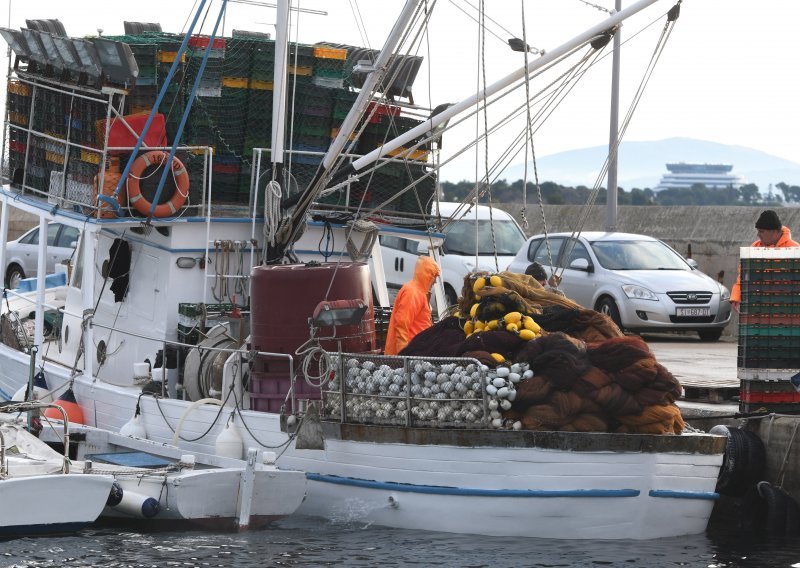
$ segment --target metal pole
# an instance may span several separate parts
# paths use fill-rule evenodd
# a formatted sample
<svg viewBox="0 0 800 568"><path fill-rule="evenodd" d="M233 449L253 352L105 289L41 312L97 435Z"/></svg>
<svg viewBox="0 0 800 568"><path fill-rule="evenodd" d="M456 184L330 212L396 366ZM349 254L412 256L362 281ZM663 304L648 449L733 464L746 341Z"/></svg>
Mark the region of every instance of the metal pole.
<svg viewBox="0 0 800 568"><path fill-rule="evenodd" d="M289 0L280 0L277 5L276 16L276 32L273 81L272 137L272 145L271 160L273 164L284 162L284 138L286 111L286 58L288 35Z"/></svg>
<svg viewBox="0 0 800 568"><path fill-rule="evenodd" d="M610 232L617 231L617 213L618 189L617 185L618 163L618 135L619 91L621 28L621 23L613 37L612 77L611 88L610 126L609 145L609 163L607 181L607 203L606 230ZM615 0L615 10L620 13L622 0Z"/></svg>

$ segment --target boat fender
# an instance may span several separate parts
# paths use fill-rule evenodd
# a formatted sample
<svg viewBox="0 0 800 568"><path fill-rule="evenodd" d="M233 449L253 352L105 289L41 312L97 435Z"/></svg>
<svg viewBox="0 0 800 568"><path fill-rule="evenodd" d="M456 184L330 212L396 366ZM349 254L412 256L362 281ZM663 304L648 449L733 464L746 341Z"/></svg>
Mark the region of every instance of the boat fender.
<svg viewBox="0 0 800 568"><path fill-rule="evenodd" d="M126 182L129 201L141 215L149 216L152 203L145 199L141 191L140 182L146 169L152 166L159 167L165 163L170 155L165 151L153 150L137 157L131 168ZM165 217L175 215L182 208L188 196L190 182L188 173L185 166L177 157L173 157L171 165L172 174L175 184L174 192L166 202L157 205L152 213L156 217Z"/></svg>
<svg viewBox="0 0 800 568"><path fill-rule="evenodd" d="M766 481L761 481L756 486L758 494L766 502L766 512L765 523L762 525L768 535L781 536L785 535L786 527L787 501L788 496L784 494L779 490Z"/></svg>
<svg viewBox="0 0 800 568"><path fill-rule="evenodd" d="M719 493L730 496L741 497L756 483L761 480L766 459L765 450L763 444L756 434L748 430L722 425L718 425L710 430L709 434L722 435L727 437L725 453L719 475L716 489Z"/></svg>
<svg viewBox="0 0 800 568"><path fill-rule="evenodd" d="M70 424L84 424L84 417L83 412L76 399L72 388L68 388L54 403L62 408ZM49 419L62 420L63 416L61 412L53 407L50 407L44 410L44 416Z"/></svg>
<svg viewBox="0 0 800 568"><path fill-rule="evenodd" d="M138 410L138 404L137 407L137 411L131 419L119 429L119 434L123 436L147 439L147 433L144 423Z"/></svg>
<svg viewBox="0 0 800 568"><path fill-rule="evenodd" d="M244 443L235 425L230 420L216 439L215 443L216 455L223 457L228 457L238 459L242 459L244 448Z"/></svg>
<svg viewBox="0 0 800 568"><path fill-rule="evenodd" d="M45 396L49 401L52 397L48 396L49 391L43 387L34 386L33 389L34 395L33 400L45 401ZM25 400L26 392L27 394L28 385L26 384L19 388L12 396L11 400L15 402L21 402Z"/></svg>
<svg viewBox="0 0 800 568"><path fill-rule="evenodd" d="M106 506L113 507L118 506L121 501L123 496L123 490L118 482L114 481L113 483L106 502Z"/></svg>
<svg viewBox="0 0 800 568"><path fill-rule="evenodd" d="M157 515L160 511L161 506L158 500L152 497L128 490L123 490L120 502L114 506L114 510L137 518L143 518L150 519Z"/></svg>

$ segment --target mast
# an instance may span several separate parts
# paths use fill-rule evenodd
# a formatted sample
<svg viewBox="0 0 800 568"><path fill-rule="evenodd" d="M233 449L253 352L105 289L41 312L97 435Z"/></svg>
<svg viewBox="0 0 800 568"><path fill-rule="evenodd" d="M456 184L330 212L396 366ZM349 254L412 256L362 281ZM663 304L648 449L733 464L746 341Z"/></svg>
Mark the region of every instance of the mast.
<svg viewBox="0 0 800 568"><path fill-rule="evenodd" d="M611 92L610 126L609 145L609 163L607 181L607 198L606 229L609 233L617 230L618 188L618 136L619 88L621 37L621 26L617 28L613 41L612 71ZM615 0L615 11L620 13L622 0Z"/></svg>
<svg viewBox="0 0 800 568"><path fill-rule="evenodd" d="M286 56L288 37L289 0L278 0L277 4L273 88L271 160L274 165L283 164L284 160L284 152L286 108Z"/></svg>

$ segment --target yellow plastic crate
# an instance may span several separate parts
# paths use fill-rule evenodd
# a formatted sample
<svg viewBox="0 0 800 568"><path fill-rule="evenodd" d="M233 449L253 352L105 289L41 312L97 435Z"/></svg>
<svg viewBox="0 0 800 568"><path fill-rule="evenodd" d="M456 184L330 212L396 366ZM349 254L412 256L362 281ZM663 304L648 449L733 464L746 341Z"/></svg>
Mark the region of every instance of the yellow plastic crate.
<svg viewBox="0 0 800 568"><path fill-rule="evenodd" d="M340 128L339 127L335 127L331 129L330 137L332 140L336 138L337 137L340 130ZM355 132L354 132L347 138L352 141L357 139L357 136Z"/></svg>
<svg viewBox="0 0 800 568"><path fill-rule="evenodd" d="M401 147L389 152L388 155L394 157L401 157L413 160L422 161L426 161L428 157L429 152L424 150L418 150L409 151L407 148Z"/></svg>
<svg viewBox="0 0 800 568"><path fill-rule="evenodd" d="M249 88L256 90L273 90L273 81L250 80L249 84Z"/></svg>
<svg viewBox="0 0 800 568"><path fill-rule="evenodd" d="M315 46L313 50L313 54L315 58L328 59L343 60L347 60L347 50L345 49L333 48L321 46Z"/></svg>
<svg viewBox="0 0 800 568"><path fill-rule="evenodd" d="M60 165L64 165L64 155L54 152L46 152L45 155L46 160Z"/></svg>
<svg viewBox="0 0 800 568"><path fill-rule="evenodd" d="M158 62L163 63L173 63L177 56L177 52L173 52L159 51L157 57ZM181 57L181 63L185 63L186 56L184 52Z"/></svg>
<svg viewBox="0 0 800 568"><path fill-rule="evenodd" d="M222 77L222 87L244 89L248 88L248 79L240 77Z"/></svg>
<svg viewBox="0 0 800 568"><path fill-rule="evenodd" d="M28 122L28 115L20 113L14 112L9 112L8 118L10 122L14 124L23 126L27 126Z"/></svg>
<svg viewBox="0 0 800 568"><path fill-rule="evenodd" d="M289 73L300 76L313 76L313 67L303 66L289 66Z"/></svg>
<svg viewBox="0 0 800 568"><path fill-rule="evenodd" d="M19 81L15 80L11 80L8 84L8 92L21 96L25 97L30 96L30 91L28 85Z"/></svg>
<svg viewBox="0 0 800 568"><path fill-rule="evenodd" d="M101 154L99 153L89 151L85 150L81 150L80 155L80 160L84 162L95 164L100 164L101 158Z"/></svg>

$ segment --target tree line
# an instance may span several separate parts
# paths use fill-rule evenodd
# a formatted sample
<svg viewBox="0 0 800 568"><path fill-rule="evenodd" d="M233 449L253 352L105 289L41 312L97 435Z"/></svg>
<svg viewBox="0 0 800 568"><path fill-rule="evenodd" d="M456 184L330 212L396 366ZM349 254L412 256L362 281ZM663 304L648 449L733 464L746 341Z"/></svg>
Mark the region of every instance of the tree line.
<svg viewBox="0 0 800 568"><path fill-rule="evenodd" d="M771 185L765 194L760 191L758 186L751 183L738 188L730 186L725 188L710 188L702 184L695 184L689 188L669 188L656 192L649 188L618 189L618 204L623 205L759 205L763 204L778 205L785 203L800 203L800 187L780 182L774 185L775 191ZM581 185L575 187L565 186L552 182L540 183L541 201L548 205L576 204L580 205L586 203L591 193L591 189ZM510 183L505 180L498 180L491 185L492 198L498 202L519 202L522 196L523 180ZM474 192L475 183L467 180L455 183L443 181L440 184L445 201L461 201ZM527 202L539 202L538 192L532 181L527 183ZM595 200L596 204L605 204L607 192L605 188L601 188Z"/></svg>

